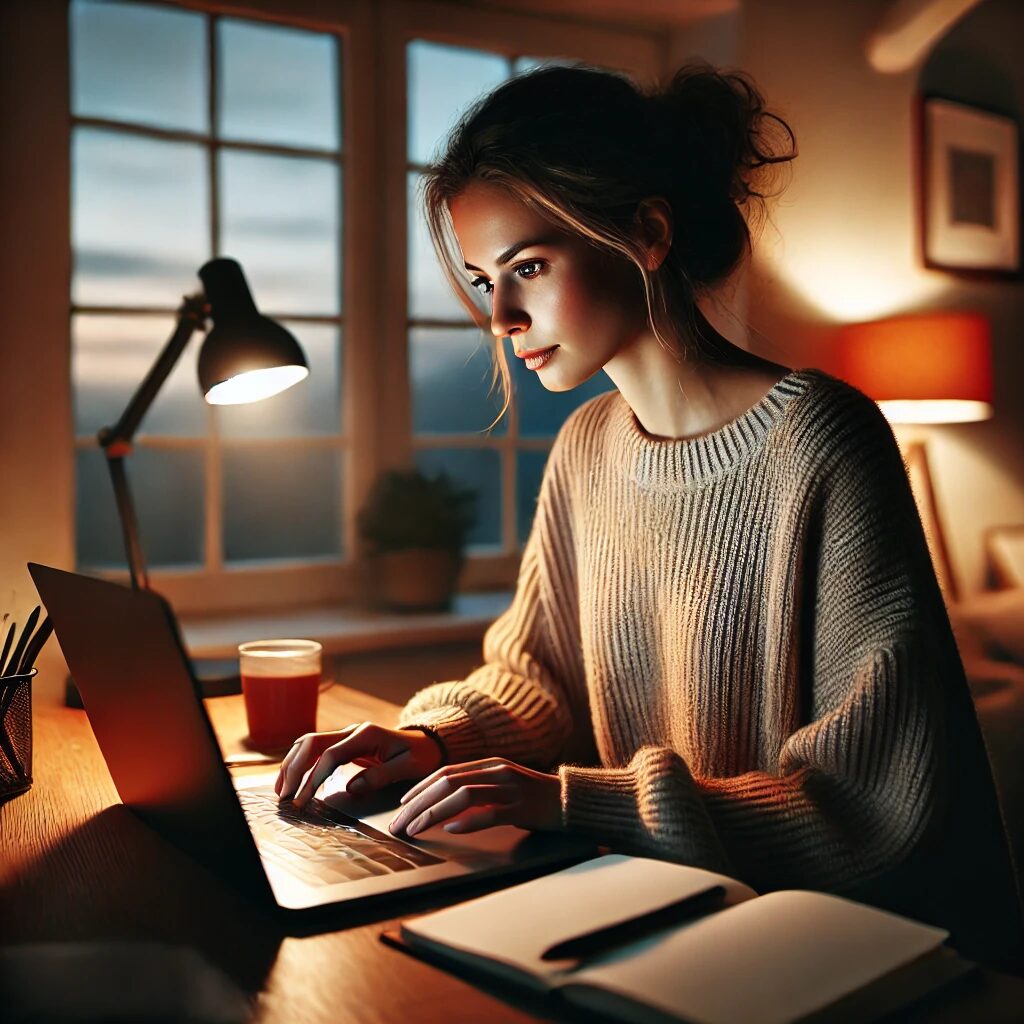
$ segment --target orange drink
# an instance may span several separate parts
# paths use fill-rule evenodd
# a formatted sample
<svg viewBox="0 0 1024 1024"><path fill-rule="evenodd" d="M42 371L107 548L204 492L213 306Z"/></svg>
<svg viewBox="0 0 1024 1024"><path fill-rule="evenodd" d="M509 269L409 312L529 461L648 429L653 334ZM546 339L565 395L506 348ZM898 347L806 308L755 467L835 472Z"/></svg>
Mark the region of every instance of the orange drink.
<svg viewBox="0 0 1024 1024"><path fill-rule="evenodd" d="M245 643L239 646L240 672L251 746L266 749L286 747L302 734L316 730L316 714L321 671L322 646L313 640L268 640Z"/></svg>

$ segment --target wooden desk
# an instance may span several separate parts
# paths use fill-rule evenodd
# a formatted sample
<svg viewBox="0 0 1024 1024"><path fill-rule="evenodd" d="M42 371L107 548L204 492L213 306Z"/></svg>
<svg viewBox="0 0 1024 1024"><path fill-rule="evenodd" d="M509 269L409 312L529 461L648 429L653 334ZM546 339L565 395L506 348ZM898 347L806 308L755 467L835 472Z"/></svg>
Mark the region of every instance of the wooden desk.
<svg viewBox="0 0 1024 1024"><path fill-rule="evenodd" d="M195 946L231 976L255 1001L254 1021L371 1024L383 1022L513 1022L590 1019L551 1010L537 1000L497 986L477 987L381 944L378 937L383 924L489 890L494 884L480 883L464 892L405 898L404 905L329 933L296 937L142 824L121 804L83 711L37 706L34 718L34 787L0 807L0 943L137 939ZM1024 980L985 972L979 983L947 993L939 1003L919 1008L905 1020L926 1022L1024 1021ZM320 729L370 719L390 726L396 719L398 707L337 685L321 694ZM241 697L220 697L206 702L225 752L239 751L246 730Z"/></svg>

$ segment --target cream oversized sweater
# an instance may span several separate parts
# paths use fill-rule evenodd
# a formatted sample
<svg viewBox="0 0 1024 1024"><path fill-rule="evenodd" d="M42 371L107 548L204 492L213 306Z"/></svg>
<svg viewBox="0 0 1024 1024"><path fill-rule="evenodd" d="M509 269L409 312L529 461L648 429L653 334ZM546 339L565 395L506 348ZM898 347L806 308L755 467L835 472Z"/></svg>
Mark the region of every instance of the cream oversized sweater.
<svg viewBox="0 0 1024 1024"><path fill-rule="evenodd" d="M403 710L399 725L424 727L442 740L448 764L497 755L560 775L564 824L608 845L725 871L760 889L807 887L844 892L944 924L977 956L996 915L1007 937L1019 926L1014 888L983 744L898 448L878 407L860 392L819 370L787 373L750 411L713 433L680 441L648 436L618 391L600 395L574 411L560 430L549 456L512 606L485 633L482 665L463 680L437 683L418 692ZM966 854L949 846L950 829L972 834ZM970 900L945 890L970 884Z"/></svg>

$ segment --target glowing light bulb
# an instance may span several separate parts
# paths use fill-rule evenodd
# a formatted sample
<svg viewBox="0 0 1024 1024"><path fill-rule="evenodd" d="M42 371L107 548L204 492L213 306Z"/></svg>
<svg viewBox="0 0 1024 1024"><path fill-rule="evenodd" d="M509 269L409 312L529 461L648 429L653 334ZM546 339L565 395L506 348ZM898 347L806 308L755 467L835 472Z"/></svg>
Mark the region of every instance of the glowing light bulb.
<svg viewBox="0 0 1024 1024"><path fill-rule="evenodd" d="M992 406L987 402L972 400L946 399L924 399L920 400L883 400L878 402L879 407L891 424L928 424L973 422L991 418L993 413Z"/></svg>
<svg viewBox="0 0 1024 1024"><path fill-rule="evenodd" d="M283 391L306 378L310 372L306 366L289 365L248 371L234 376L213 386L206 394L206 402L215 405L230 405L251 403L268 398Z"/></svg>

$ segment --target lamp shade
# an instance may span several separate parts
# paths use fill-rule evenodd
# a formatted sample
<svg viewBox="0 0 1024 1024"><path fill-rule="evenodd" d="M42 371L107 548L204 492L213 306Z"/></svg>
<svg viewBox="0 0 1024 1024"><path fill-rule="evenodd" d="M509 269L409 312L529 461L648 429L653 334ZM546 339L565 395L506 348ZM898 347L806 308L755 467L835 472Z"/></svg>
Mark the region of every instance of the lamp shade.
<svg viewBox="0 0 1024 1024"><path fill-rule="evenodd" d="M232 259L220 258L207 263L198 271L210 306L213 326L207 335L199 355L198 368L199 382L206 400L211 404L238 404L255 401L277 394L308 376L308 364L300 346L292 334L275 321L259 314L240 265Z"/></svg>
<svg viewBox="0 0 1024 1024"><path fill-rule="evenodd" d="M875 321L847 325L840 334L840 376L875 400L891 423L950 423L986 419L992 415L992 384L990 326L987 317L970 312L941 312L893 317Z"/></svg>

